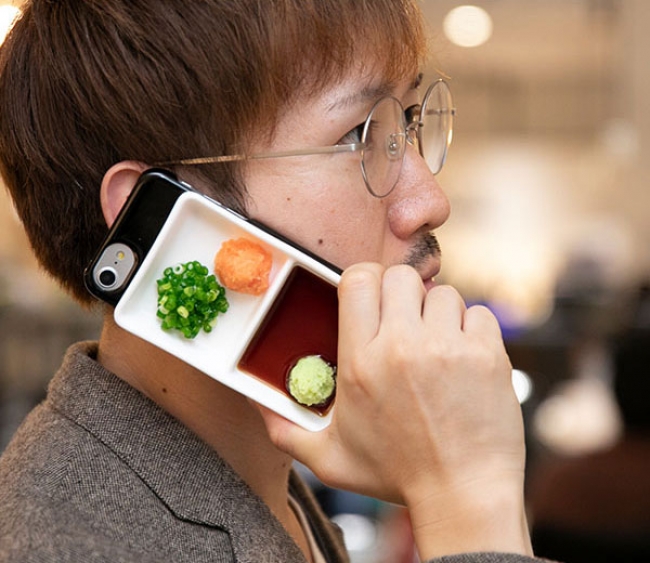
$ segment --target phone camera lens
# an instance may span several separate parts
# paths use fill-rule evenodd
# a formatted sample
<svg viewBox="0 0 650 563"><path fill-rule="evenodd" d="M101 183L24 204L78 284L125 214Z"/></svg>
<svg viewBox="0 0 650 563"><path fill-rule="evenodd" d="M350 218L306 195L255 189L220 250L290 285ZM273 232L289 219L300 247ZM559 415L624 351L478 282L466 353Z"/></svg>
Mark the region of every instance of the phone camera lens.
<svg viewBox="0 0 650 563"><path fill-rule="evenodd" d="M112 268L107 267L101 270L98 277L100 283L105 289L109 289L114 286L117 281L117 275L116 271Z"/></svg>

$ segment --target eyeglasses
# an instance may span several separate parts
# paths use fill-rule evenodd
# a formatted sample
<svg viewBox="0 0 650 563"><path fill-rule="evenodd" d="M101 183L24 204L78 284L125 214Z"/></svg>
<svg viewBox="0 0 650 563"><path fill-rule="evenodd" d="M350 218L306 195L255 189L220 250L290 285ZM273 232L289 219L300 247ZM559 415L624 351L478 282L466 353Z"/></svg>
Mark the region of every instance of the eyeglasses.
<svg viewBox="0 0 650 563"><path fill-rule="evenodd" d="M357 136L358 142L275 152L194 158L158 163L157 166L184 165L201 165L251 160L352 152L359 152L361 156L361 172L368 191L375 197L382 198L391 193L397 183L402 168L407 143L417 148L434 175L443 167L452 138L453 121L456 111L453 107L451 92L446 82L439 78L427 88L422 103L405 109L399 100L391 96L384 97L375 103L364 123L349 133L346 137Z"/></svg>

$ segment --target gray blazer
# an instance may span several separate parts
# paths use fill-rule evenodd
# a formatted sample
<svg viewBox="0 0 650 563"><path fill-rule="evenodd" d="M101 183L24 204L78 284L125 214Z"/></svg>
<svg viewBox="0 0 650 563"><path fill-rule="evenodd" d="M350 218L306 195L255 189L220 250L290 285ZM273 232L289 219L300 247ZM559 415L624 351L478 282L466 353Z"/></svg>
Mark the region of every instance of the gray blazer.
<svg viewBox="0 0 650 563"><path fill-rule="evenodd" d="M96 344L82 343L71 347L50 385L47 398L27 418L0 459L0 562L75 563L79 562L142 563L264 562L305 563L302 553L269 509L219 456L189 430L133 388L95 362ZM328 561L335 563L348 561L339 530L329 522L298 475L292 474L290 488L307 514L318 542ZM522 563L535 560L500 554L475 554L440 559L439 563Z"/></svg>

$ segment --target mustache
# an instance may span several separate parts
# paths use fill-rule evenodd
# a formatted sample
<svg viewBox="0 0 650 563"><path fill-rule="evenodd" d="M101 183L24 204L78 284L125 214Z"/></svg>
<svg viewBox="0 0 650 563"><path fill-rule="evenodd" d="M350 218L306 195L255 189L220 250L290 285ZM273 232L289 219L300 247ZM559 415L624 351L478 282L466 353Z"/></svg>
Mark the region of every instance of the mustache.
<svg viewBox="0 0 650 563"><path fill-rule="evenodd" d="M434 232L430 231L417 240L415 244L410 251L404 262L404 264L417 268L425 263L432 257L439 257L441 254L441 246Z"/></svg>

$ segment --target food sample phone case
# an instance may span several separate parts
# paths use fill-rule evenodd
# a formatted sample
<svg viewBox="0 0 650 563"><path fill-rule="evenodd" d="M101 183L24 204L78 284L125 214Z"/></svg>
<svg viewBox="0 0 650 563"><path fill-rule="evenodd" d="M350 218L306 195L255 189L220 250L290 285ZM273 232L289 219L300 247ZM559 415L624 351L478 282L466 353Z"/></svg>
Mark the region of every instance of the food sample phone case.
<svg viewBox="0 0 650 563"><path fill-rule="evenodd" d="M300 404L288 390L287 379L292 368L303 357L318 357L335 372L338 329L337 271L196 192L186 192L179 197L147 256L118 303L115 312L115 320L121 327L161 348L211 377L260 403L306 429L317 431L329 425L335 401L334 396L318 404ZM220 307L216 317L198 321L198 329L183 331L182 327L195 324L193 309L202 307L201 302L211 300L199 292L210 291L210 275L217 279L217 294L224 285L226 305ZM193 264L197 264L206 287L179 290L190 297L187 305L179 305L171 287L175 275L181 276Z"/></svg>

